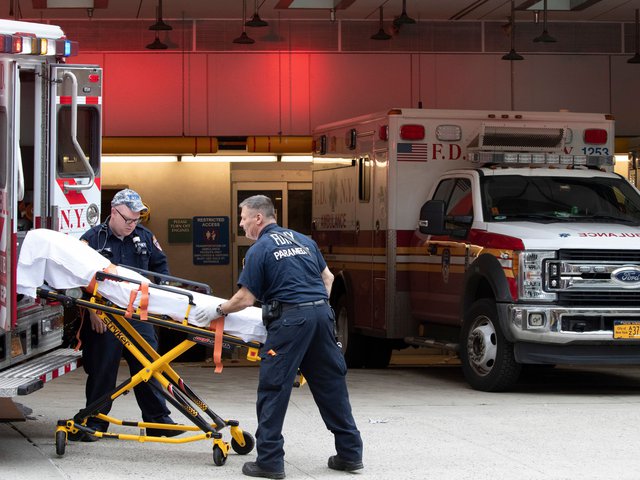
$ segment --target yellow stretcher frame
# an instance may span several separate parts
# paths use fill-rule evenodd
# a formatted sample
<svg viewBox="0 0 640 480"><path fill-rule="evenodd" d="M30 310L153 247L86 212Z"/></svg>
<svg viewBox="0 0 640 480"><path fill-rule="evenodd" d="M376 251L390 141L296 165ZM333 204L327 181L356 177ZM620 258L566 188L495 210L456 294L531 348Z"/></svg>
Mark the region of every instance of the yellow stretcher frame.
<svg viewBox="0 0 640 480"><path fill-rule="evenodd" d="M194 304L191 293L165 286L149 284L149 288L157 288L188 296L189 302L183 321L177 322L169 317L151 314L145 315L148 320L141 320L139 309L131 315L127 315L127 310L111 303L97 293L97 282L88 300L69 295L44 287L38 289L38 296L47 300L62 303L65 307L76 306L93 310L108 328L142 365L141 370L117 386L109 393L82 409L72 419L58 420L55 436L56 444L56 453L60 456L64 455L69 435L81 432L98 438L176 444L213 439L213 464L220 466L225 464L230 448L240 455L251 453L255 445L254 437L240 428L238 420L225 420L219 416L190 388L170 365L172 361L197 344L213 347L217 336L222 333L188 324L187 319L191 308ZM147 422L126 421L99 413L103 405L129 392L141 382L147 382L154 377L163 388L158 390L175 408L192 421L194 425L177 424L173 425ZM187 334L186 339L164 354L158 354L130 323L127 316L134 320L146 321L160 327L173 329ZM223 348L232 350L238 347L247 348L247 359L254 361L260 360L258 354L261 344L253 341L247 342L235 336L223 333ZM97 431L85 425L87 421L92 416L116 425L139 428L139 434L113 433ZM194 434L184 438L162 437L145 434L148 428L194 432ZM109 279L134 283L140 282L99 271L96 275L96 280ZM221 432L226 427L230 428L231 442L223 441ZM204 415L208 416L213 422L206 421Z"/></svg>

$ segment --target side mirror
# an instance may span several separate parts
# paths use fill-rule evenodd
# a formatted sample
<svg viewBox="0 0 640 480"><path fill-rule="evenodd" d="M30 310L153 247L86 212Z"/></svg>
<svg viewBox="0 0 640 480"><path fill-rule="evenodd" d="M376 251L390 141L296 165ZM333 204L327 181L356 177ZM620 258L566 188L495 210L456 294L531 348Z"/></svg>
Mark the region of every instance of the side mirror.
<svg viewBox="0 0 640 480"><path fill-rule="evenodd" d="M439 235L446 234L445 225L445 203L441 200L429 200L421 207L420 214L420 218L418 223L419 231L424 234Z"/></svg>

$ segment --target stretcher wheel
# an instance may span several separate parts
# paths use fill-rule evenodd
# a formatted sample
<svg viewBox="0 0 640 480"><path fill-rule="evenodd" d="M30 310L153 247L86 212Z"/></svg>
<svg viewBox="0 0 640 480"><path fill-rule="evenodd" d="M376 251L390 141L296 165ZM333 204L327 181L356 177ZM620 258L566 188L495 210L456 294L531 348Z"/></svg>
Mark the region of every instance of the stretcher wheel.
<svg viewBox="0 0 640 480"><path fill-rule="evenodd" d="M220 447L216 445L216 446L213 447L213 460L215 465L217 466L221 466L225 464L227 459L227 457L223 451Z"/></svg>
<svg viewBox="0 0 640 480"><path fill-rule="evenodd" d="M245 445L241 446L233 437L231 440L231 445L233 449L237 454L241 455L245 455L251 452L255 445L255 441L254 437L250 434L243 431L242 433L245 441Z"/></svg>
<svg viewBox="0 0 640 480"><path fill-rule="evenodd" d="M60 456L63 456L65 452L66 447L67 435L65 431L64 430L63 430L56 431L55 439L56 441L56 454Z"/></svg>

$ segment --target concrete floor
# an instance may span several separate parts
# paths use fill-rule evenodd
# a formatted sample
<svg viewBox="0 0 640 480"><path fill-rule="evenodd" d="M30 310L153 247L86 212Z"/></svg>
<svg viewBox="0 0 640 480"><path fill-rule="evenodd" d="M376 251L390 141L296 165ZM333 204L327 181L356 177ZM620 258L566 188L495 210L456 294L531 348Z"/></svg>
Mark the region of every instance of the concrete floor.
<svg viewBox="0 0 640 480"><path fill-rule="evenodd" d="M640 367L596 368L556 368L528 374L513 392L494 394L475 391L467 386L454 359L441 354L428 359L410 350L394 356L393 367L383 370L351 370L348 375L353 411L365 442L365 469L355 474L330 471L326 466L327 458L334 453L332 438L323 424L307 388L294 389L285 425L286 472L289 479L474 479L558 480L565 479L638 479L640 468L638 451ZM255 451L243 457L231 452L225 466L213 465L211 440L175 445L102 439L94 443L68 443L64 457L56 456L54 436L56 420L71 417L83 404L84 372L80 369L49 383L40 391L13 400L31 411L24 422L0 423L0 480L97 479L210 479L242 478L242 463L255 459ZM223 418L236 418L247 432L255 432L255 391L258 369L240 362L228 362L222 374L214 374L210 363L189 363L173 365L196 392ZM139 413L132 394L115 401L113 416L136 421ZM111 431L134 431L116 426ZM225 440L229 441L229 430L223 430ZM175 412L174 419L181 422L183 417Z"/></svg>

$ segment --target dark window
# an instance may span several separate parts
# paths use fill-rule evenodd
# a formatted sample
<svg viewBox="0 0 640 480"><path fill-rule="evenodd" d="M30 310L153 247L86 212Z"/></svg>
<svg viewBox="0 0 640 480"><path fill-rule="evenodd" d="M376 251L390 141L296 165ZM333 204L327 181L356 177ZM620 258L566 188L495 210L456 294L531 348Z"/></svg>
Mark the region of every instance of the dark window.
<svg viewBox="0 0 640 480"><path fill-rule="evenodd" d="M71 107L66 105L60 108L58 112L57 139L57 168L59 177L87 177L87 171L73 144L71 136ZM98 171L100 151L100 114L94 107L78 106L77 127L77 140L93 169L94 174L98 175Z"/></svg>

